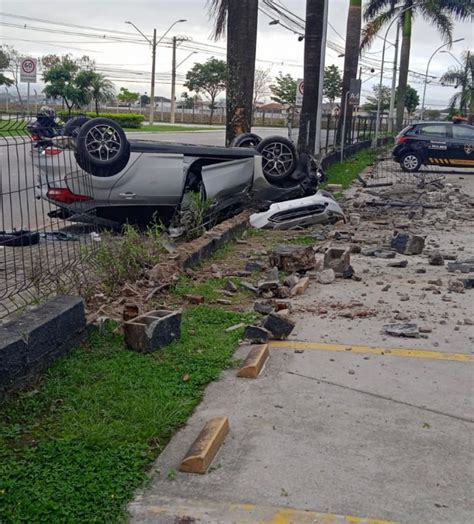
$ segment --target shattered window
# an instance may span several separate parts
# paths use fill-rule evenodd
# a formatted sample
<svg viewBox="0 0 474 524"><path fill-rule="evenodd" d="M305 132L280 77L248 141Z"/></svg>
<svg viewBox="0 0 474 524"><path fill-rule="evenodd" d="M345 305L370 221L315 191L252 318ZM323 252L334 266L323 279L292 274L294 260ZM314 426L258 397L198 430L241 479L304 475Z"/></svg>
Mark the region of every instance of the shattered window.
<svg viewBox="0 0 474 524"><path fill-rule="evenodd" d="M453 136L454 138L474 140L474 129L466 126L458 125L454 125L453 128Z"/></svg>

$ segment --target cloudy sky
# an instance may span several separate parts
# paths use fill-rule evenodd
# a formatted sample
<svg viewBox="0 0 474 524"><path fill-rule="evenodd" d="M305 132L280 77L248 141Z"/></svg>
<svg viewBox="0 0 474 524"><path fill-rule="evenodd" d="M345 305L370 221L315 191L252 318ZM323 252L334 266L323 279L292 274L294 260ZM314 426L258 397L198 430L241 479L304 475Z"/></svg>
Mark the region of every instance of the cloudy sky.
<svg viewBox="0 0 474 524"><path fill-rule="evenodd" d="M212 24L209 19L206 0L1 0L1 42L11 45L26 55L38 57L48 53L81 55L86 54L96 61L99 67L119 86L125 86L140 92L149 92L150 49L133 27L123 22L130 20L150 37L155 27L159 38L175 20L185 18L187 22L178 24L168 36L178 35L189 39L178 48L178 63L185 60L178 70L178 82L182 83L187 70L196 62L204 61L211 56L225 58L225 41L215 42L210 39ZM258 48L257 52L258 66L270 70L272 77L282 72L301 78L304 43L298 42L297 36L277 25L269 25L269 18L261 13L259 21ZM442 43L436 30L421 19L415 21L412 48L411 69L424 74L430 54ZM329 4L329 45L326 61L342 67L344 58L338 58L338 47L344 46L348 0L331 0ZM169 97L170 86L171 52L166 38L158 49L157 60L158 85L157 94ZM455 23L455 39L464 38L463 42L455 43L451 51L458 59L463 50L473 46L473 25L467 23ZM432 84L427 88L427 105L440 108L445 107L454 89ZM438 53L431 64L430 75L439 76L450 66L456 65L455 59L447 53ZM284 5L300 16L304 18L305 0L281 0ZM366 57L367 63L378 65L381 55L381 38L370 50ZM369 94L377 79L371 79L368 67L363 73L363 94ZM410 82L422 95L423 81L412 77ZM390 84L391 64L387 64L386 85ZM393 48L389 46L387 50L388 62L393 58ZM178 85L178 96L183 89ZM389 40L395 40L392 33Z"/></svg>

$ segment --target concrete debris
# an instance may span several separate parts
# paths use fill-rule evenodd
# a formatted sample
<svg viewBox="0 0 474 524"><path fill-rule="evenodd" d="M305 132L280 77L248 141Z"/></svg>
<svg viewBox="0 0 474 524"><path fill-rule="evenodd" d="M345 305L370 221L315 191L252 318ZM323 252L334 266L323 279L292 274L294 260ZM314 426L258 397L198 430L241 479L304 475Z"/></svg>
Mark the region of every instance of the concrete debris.
<svg viewBox="0 0 474 524"><path fill-rule="evenodd" d="M270 262L272 266L276 266L280 270L289 273L293 273L299 271L306 271L314 268L316 264L315 255L312 246L290 245L280 245L271 252L270 257Z"/></svg>
<svg viewBox="0 0 474 524"><path fill-rule="evenodd" d="M179 339L181 334L181 311L155 310L136 317L131 320L124 323L123 327L125 343L130 348L138 352L152 352L169 344L174 340Z"/></svg>
<svg viewBox="0 0 474 524"><path fill-rule="evenodd" d="M258 290L259 291L254 285L250 283L245 281L241 281L240 284L241 287L256 294L258 294Z"/></svg>
<svg viewBox="0 0 474 524"><path fill-rule="evenodd" d="M298 283L300 279L300 277L296 274L291 274L284 279L284 285L290 288L294 288Z"/></svg>
<svg viewBox="0 0 474 524"><path fill-rule="evenodd" d="M234 293L237 292L238 288L237 287L232 281L228 280L224 283L224 290Z"/></svg>
<svg viewBox="0 0 474 524"><path fill-rule="evenodd" d="M188 294L183 296L190 304L199 305L197 304L202 304L206 301L205 300L204 296L198 295L192 295Z"/></svg>
<svg viewBox="0 0 474 524"><path fill-rule="evenodd" d="M328 269L321 271L316 274L316 278L319 283L326 285L326 284L330 284L335 281L336 277L335 273L333 269Z"/></svg>
<svg viewBox="0 0 474 524"><path fill-rule="evenodd" d="M241 323L234 325L227 328L225 330L226 333L230 333L236 331L245 327L245 325L244 323Z"/></svg>
<svg viewBox="0 0 474 524"><path fill-rule="evenodd" d="M305 277L301 279L300 279L298 283L291 289L291 296L301 295L305 293L309 285L310 281L309 277Z"/></svg>
<svg viewBox="0 0 474 524"><path fill-rule="evenodd" d="M447 265L447 270L450 272L454 272L459 271L462 273L467 273L474 272L474 260L465 260L467 261L463 261L449 262Z"/></svg>
<svg viewBox="0 0 474 524"><path fill-rule="evenodd" d="M408 265L408 260L405 259L394 262L391 262L387 264L387 267L398 268L406 268ZM426 271L425 269L424 272Z"/></svg>
<svg viewBox="0 0 474 524"><path fill-rule="evenodd" d="M245 267L245 271L252 272L261 272L265 270L265 266L260 262L256 261L249 260L251 261L247 261Z"/></svg>
<svg viewBox="0 0 474 524"><path fill-rule="evenodd" d="M290 298L291 294L291 291L289 287L285 286L282 286L272 292L275 298L283 299Z"/></svg>
<svg viewBox="0 0 474 524"><path fill-rule="evenodd" d="M124 305L123 312L123 321L126 322L131 320L135 318L139 315L139 308L137 304L133 303L127 303Z"/></svg>
<svg viewBox="0 0 474 524"><path fill-rule="evenodd" d="M258 284L258 290L261 292L267 291L274 290L278 288L280 284L279 279L279 272L277 267L273 267L268 270L265 274L263 278Z"/></svg>
<svg viewBox="0 0 474 524"><path fill-rule="evenodd" d="M448 283L448 290L457 293L464 293L465 286L463 281L459 280L450 280Z"/></svg>
<svg viewBox="0 0 474 524"><path fill-rule="evenodd" d="M373 252L373 256L377 258L387 259L391 259L395 258L396 254L394 251L381 249L383 250L376 250Z"/></svg>
<svg viewBox="0 0 474 524"><path fill-rule="evenodd" d="M352 226L356 226L360 225L361 217L361 215L357 213L351 213L349 216L349 222Z"/></svg>
<svg viewBox="0 0 474 524"><path fill-rule="evenodd" d="M349 269L350 263L350 248L345 248L331 247L324 253L324 269L331 269L335 272L337 276L341 276Z"/></svg>
<svg viewBox="0 0 474 524"><path fill-rule="evenodd" d="M269 340L271 335L270 331L260 326L251 325L245 327L244 333L243 337L253 343L265 343Z"/></svg>
<svg viewBox="0 0 474 524"><path fill-rule="evenodd" d="M343 188L344 187L340 184L327 184L325 187L326 190L333 193L337 193L342 192Z"/></svg>
<svg viewBox="0 0 474 524"><path fill-rule="evenodd" d="M424 248L425 242L424 237L407 233L398 232L392 239L391 243L391 247L399 253L407 255L417 255L422 253Z"/></svg>
<svg viewBox="0 0 474 524"><path fill-rule="evenodd" d="M383 333L393 336L402 337L418 338L419 334L419 330L417 324L411 323L403 323L401 324L395 323L391 324L383 325Z"/></svg>
<svg viewBox="0 0 474 524"><path fill-rule="evenodd" d="M463 279L463 281L465 289L474 289L474 278L466 278L468 279Z"/></svg>
<svg viewBox="0 0 474 524"><path fill-rule="evenodd" d="M254 304L254 311L255 311L263 315L267 315L272 313L274 310L274 308L270 303L261 301L256 301Z"/></svg>
<svg viewBox="0 0 474 524"><path fill-rule="evenodd" d="M295 326L294 322L287 318L283 318L280 314L274 313L267 316L263 324L264 328L270 331L274 338L282 340L286 339L290 335L293 330Z"/></svg>
<svg viewBox="0 0 474 524"><path fill-rule="evenodd" d="M438 251L435 251L429 255L429 264L433 266L443 266L444 264L444 258L442 254Z"/></svg>

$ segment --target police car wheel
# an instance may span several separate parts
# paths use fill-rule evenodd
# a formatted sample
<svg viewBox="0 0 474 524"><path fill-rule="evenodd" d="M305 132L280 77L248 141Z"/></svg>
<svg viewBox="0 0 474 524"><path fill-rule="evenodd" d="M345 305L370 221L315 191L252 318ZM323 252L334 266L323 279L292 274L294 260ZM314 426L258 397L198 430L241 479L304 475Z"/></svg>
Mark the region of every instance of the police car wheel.
<svg viewBox="0 0 474 524"><path fill-rule="evenodd" d="M415 172L419 170L421 166L421 159L417 154L413 153L407 153L401 158L400 165L403 171L410 172Z"/></svg>

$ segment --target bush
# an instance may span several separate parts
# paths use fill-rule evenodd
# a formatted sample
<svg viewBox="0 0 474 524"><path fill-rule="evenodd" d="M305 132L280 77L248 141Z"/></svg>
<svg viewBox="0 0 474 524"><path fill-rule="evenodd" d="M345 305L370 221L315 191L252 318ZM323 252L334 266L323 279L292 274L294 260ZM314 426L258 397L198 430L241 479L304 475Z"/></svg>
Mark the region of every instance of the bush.
<svg viewBox="0 0 474 524"><path fill-rule="evenodd" d="M117 122L121 127L126 128L132 128L136 129L140 128L142 123L144 119L143 115L135 113L99 113L98 117L108 118ZM96 118L97 116L95 112L88 112L74 111L70 113L66 111L60 111L56 114L65 122L71 118L80 115L85 115L92 118Z"/></svg>

